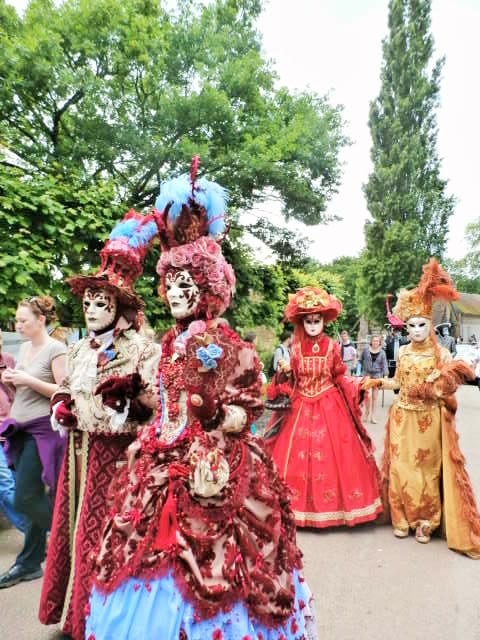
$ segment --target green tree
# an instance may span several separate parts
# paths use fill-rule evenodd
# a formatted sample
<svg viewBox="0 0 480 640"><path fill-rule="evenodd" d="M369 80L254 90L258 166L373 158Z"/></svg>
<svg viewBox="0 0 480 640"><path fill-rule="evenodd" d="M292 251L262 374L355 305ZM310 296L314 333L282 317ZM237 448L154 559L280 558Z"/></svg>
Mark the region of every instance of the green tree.
<svg viewBox="0 0 480 640"><path fill-rule="evenodd" d="M389 33L383 43L383 59L380 94L371 104L369 122L373 143L371 154L374 168L364 188L371 219L365 226L366 247L361 259L358 287L358 299L361 312L374 321L380 322L385 316L384 300L386 294L418 281L423 263L431 256L442 258L445 249L449 218L453 213L454 199L446 194L447 183L440 178L440 163L436 147L437 139L436 109L438 105L442 59L433 60L434 44L430 29L431 0L389 0Z"/></svg>
<svg viewBox="0 0 480 640"><path fill-rule="evenodd" d="M459 291L467 293L480 293L480 280L479 276L480 270L480 219L467 225L465 231L465 238L468 248L464 257L460 260L447 260L445 265L454 280Z"/></svg>
<svg viewBox="0 0 480 640"><path fill-rule="evenodd" d="M341 296L343 306L343 310L340 319L341 329L345 329L352 333L358 325L360 314L357 303L356 289L357 285L360 260L356 257L345 256L334 259L330 264L322 265L322 269L336 275L340 278L342 291Z"/></svg>
<svg viewBox="0 0 480 640"><path fill-rule="evenodd" d="M27 255L22 264L9 264L11 282L17 284L17 269L25 275L28 264L38 258L36 247L45 246L45 238L37 234L37 218L59 227L53 251L49 244L41 258L47 266L42 288L58 290L54 276L60 279L79 266L95 263L90 249L100 246L113 218L117 219L131 206L141 210L152 206L162 180L187 169L192 155L199 152L205 172L230 190L230 208L234 213L274 194L282 201L285 215L314 224L326 219L325 209L340 180L339 152L344 143L341 109L314 93L291 94L284 88L277 89L275 71L262 56L261 40L254 24L261 10L260 0L218 0L208 3L179 0L172 11L172 3L159 0L66 0L60 4L47 0L31 0L22 19L4 0L0 0L0 144L17 154L22 163L2 159L2 192L5 200L12 189L19 195L12 208L2 211L8 224L0 229L2 246L17 232L30 234ZM75 236L77 220L91 235L84 260L64 229ZM5 304L11 308L21 291L14 285L7 288ZM38 200L44 183L50 196L48 216ZM147 273L143 286L146 293L154 288ZM27 191L27 206L20 202L21 191ZM85 206L83 194L89 194L89 206ZM151 299L146 305L158 312ZM110 201L105 202L107 184Z"/></svg>

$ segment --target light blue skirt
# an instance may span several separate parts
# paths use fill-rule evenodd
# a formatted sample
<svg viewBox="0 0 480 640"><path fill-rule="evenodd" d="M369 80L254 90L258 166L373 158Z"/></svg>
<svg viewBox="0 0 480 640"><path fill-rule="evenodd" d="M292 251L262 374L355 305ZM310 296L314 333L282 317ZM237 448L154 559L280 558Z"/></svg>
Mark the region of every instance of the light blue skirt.
<svg viewBox="0 0 480 640"><path fill-rule="evenodd" d="M305 582L300 581L296 571L293 576L295 591L295 608L290 618L281 626L269 628L249 616L247 608L243 602L236 603L228 613L220 612L213 617L205 620L195 620L193 606L184 600L176 586L171 574L159 579L148 581L136 579L128 579L116 590L107 596L94 588L90 597L90 612L86 620L86 640L180 640L180 630L184 630L184 637L189 640L296 640L303 637L310 638L316 636L312 632L315 623L311 618L310 602L311 595Z"/></svg>

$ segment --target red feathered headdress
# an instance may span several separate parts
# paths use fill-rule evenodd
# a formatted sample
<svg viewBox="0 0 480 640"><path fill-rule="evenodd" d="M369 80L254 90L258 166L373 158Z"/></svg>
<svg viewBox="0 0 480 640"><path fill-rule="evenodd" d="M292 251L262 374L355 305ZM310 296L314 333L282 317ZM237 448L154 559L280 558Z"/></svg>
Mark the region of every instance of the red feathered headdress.
<svg viewBox="0 0 480 640"><path fill-rule="evenodd" d="M394 314L404 321L412 317L418 317L431 318L433 301L439 299L448 301L452 301L458 299L459 295L448 273L444 271L438 262L435 258L431 258L429 262L423 266L423 272L421 278L417 287L411 290L401 290L398 297L397 303L393 310Z"/></svg>
<svg viewBox="0 0 480 640"><path fill-rule="evenodd" d="M87 288L95 289L104 288L110 290L117 298L120 303L128 307L138 310L143 308L143 301L133 288L134 283L142 273L144 259L151 243L157 234L157 227L154 217L150 215L146 216L131 209L113 229L100 253L101 265L98 271L90 275L76 275L67 280L73 293L81 298Z"/></svg>

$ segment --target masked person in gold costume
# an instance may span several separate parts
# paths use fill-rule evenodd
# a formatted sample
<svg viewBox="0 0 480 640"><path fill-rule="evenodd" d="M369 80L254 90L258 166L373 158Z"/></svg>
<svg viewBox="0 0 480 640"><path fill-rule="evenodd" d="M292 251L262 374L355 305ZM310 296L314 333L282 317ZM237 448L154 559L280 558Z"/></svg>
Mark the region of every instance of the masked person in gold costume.
<svg viewBox="0 0 480 640"><path fill-rule="evenodd" d="M466 363L452 360L451 353L437 342L432 327L432 304L435 299L454 300L458 295L449 276L433 258L423 268L423 273L417 288L400 291L393 313L405 322L411 343L400 348L395 376L391 379L366 380L362 388L399 389L399 394L391 407L386 427L386 435L382 469L385 502L389 506L394 536L405 539L413 529L417 542L428 543L434 530L444 528L448 546L473 558L480 558L480 520L471 483L465 467L465 460L459 448L455 424L456 400L454 394L458 385L472 377L473 373Z"/></svg>

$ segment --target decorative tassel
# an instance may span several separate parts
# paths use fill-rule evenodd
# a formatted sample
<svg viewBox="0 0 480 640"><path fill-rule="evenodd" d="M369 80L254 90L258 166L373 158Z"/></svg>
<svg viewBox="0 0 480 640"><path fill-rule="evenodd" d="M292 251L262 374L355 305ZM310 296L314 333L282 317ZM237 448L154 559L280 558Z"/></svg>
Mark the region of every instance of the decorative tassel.
<svg viewBox="0 0 480 640"><path fill-rule="evenodd" d="M163 551L171 550L176 547L176 534L178 527L176 514L177 508L177 503L175 495L175 490L181 478L188 478L189 474L189 469L183 465L176 463L172 463L169 468L169 485L167 499L163 506L156 536L154 542L154 550Z"/></svg>
<svg viewBox="0 0 480 640"><path fill-rule="evenodd" d="M177 504L174 492L173 483L170 481L168 492L167 499L162 509L158 530L154 543L154 550L163 551L167 551L175 547L176 543L177 520L176 515Z"/></svg>
<svg viewBox="0 0 480 640"><path fill-rule="evenodd" d="M192 159L190 171L190 179L192 191L192 196L194 196L195 184L196 179L200 162L200 158L198 155L194 155Z"/></svg>

